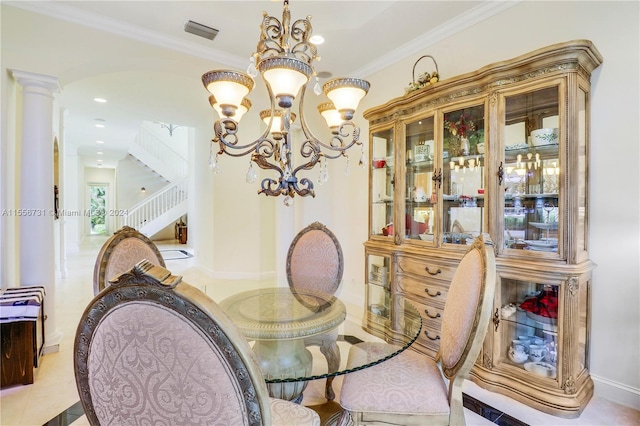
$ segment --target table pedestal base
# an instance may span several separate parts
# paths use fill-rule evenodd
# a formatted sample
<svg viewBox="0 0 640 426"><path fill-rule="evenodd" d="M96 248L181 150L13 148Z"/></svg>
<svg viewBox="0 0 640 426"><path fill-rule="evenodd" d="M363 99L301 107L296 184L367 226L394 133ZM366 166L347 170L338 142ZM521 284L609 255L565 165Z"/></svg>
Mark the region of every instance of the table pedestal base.
<svg viewBox="0 0 640 426"><path fill-rule="evenodd" d="M312 353L306 348L302 339L293 339L288 341L264 341L257 340L254 345L253 349L258 359L259 364L264 377L268 380L283 377L303 377L311 375L312 365ZM301 400L302 393L308 384L304 381L299 382L273 383L266 383L271 397L292 401Z"/></svg>

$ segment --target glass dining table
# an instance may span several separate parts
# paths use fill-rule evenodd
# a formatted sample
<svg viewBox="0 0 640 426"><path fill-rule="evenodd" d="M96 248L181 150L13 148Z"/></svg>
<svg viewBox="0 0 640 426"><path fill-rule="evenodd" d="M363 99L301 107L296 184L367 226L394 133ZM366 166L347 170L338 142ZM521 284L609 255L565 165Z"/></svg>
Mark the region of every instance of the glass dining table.
<svg viewBox="0 0 640 426"><path fill-rule="evenodd" d="M234 294L221 301L220 305L230 317L250 343L257 357L271 396L299 402L302 398L302 394L309 381L326 378L331 382L331 378L376 365L397 355L408 348L419 335L421 328L421 315L410 302L397 298L388 315L381 321L385 323L377 337L362 330L362 311L332 295L306 290L292 290L288 286L255 288ZM365 351L365 356L359 356L356 364L347 365L349 351L355 346ZM310 350L311 346L318 346L322 355L313 356ZM376 350L369 349L368 342L384 342L389 344L370 346ZM326 396L329 401L333 399L333 393L329 385Z"/></svg>

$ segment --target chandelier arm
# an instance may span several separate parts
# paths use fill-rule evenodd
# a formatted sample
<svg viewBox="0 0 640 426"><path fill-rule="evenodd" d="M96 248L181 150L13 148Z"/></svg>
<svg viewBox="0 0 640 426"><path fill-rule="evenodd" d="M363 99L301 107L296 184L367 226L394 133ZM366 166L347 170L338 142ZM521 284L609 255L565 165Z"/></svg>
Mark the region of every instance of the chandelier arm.
<svg viewBox="0 0 640 426"><path fill-rule="evenodd" d="M351 122L349 121L344 123L340 126L338 134L332 137L332 142L337 141L340 143L334 143L326 144L320 141L315 141L319 146L337 153L334 155L325 154L326 158L333 159L343 156L346 156L346 151L354 145L360 145L363 143L359 140L360 134L360 128L356 126ZM351 142L345 145L343 138L346 138L350 134L343 131L346 126L350 126L353 127Z"/></svg>
<svg viewBox="0 0 640 426"><path fill-rule="evenodd" d="M305 141L302 146L300 151L302 156L306 158L312 157L305 163L300 165L293 170L292 176L296 176L297 172L301 170L312 170L319 161L322 156L326 156L318 149L313 147L313 143L309 141ZM310 145L309 151L304 151L304 146Z"/></svg>
<svg viewBox="0 0 640 426"><path fill-rule="evenodd" d="M264 178L261 183L261 190L257 192L260 194L264 193L267 196L278 196L286 192L286 188L283 188L281 184L277 181L271 178Z"/></svg>
<svg viewBox="0 0 640 426"><path fill-rule="evenodd" d="M306 186L306 188L300 188L297 182L293 182L289 184L289 188L294 190L298 195L303 196L312 195L310 196L315 197L315 193L313 183L310 179L306 178L300 179L300 184Z"/></svg>

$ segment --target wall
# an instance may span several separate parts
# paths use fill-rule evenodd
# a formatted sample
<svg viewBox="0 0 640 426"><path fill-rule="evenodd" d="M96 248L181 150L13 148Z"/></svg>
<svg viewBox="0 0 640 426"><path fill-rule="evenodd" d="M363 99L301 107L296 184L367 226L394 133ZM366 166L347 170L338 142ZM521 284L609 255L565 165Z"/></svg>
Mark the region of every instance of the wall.
<svg viewBox="0 0 640 426"><path fill-rule="evenodd" d="M362 110L402 95L408 80L396 77L408 75L416 59L423 54L431 54L436 58L443 79L479 68L487 64L511 58L550 44L583 38L592 40L604 58L604 63L592 75L590 186L590 252L592 260L598 265L593 274L592 298L590 371L594 379L596 394L640 409L640 389L639 276L639 205L640 179L638 171L639 147L637 131L639 82L639 2L521 2L502 13L424 48L422 52L388 67L368 77L373 86ZM349 215L348 221L353 229L362 229L364 218ZM351 184L364 187L366 181L362 178L359 185ZM615 357L610 353L615 347Z"/></svg>
<svg viewBox="0 0 640 426"><path fill-rule="evenodd" d="M117 170L116 201L115 207L119 209L129 209L155 193L170 184L169 182L154 173L135 158L130 155L126 155L122 160L118 161ZM144 193L142 190L143 186L145 189Z"/></svg>

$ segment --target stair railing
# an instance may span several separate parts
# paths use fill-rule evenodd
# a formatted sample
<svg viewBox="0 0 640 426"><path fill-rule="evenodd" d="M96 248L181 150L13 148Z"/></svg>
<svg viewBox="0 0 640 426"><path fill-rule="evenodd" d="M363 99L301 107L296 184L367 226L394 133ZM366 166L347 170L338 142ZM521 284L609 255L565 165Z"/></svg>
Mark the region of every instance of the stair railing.
<svg viewBox="0 0 640 426"><path fill-rule="evenodd" d="M134 143L141 148L147 153L166 167L176 176L183 177L187 176L188 172L188 161L185 159L172 148L159 138L146 129L141 128L135 138ZM157 170L162 175L162 170ZM169 176L164 177L169 178Z"/></svg>
<svg viewBox="0 0 640 426"><path fill-rule="evenodd" d="M184 178L179 182L170 185L138 203L129 209L123 219L121 225L126 225L139 230L143 227L159 217L164 213L175 207L188 198L188 179Z"/></svg>

